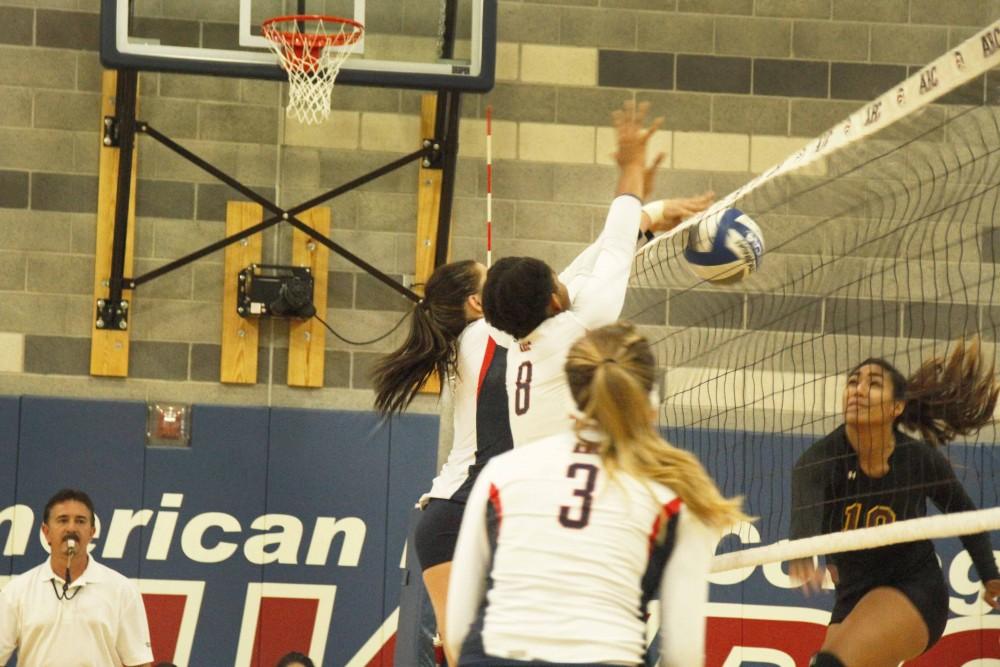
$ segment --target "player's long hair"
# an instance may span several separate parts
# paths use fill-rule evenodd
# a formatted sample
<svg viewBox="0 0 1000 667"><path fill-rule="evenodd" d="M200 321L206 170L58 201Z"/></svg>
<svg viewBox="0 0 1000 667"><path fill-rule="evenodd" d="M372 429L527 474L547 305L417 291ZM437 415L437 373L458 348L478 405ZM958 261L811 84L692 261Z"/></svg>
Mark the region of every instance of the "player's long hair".
<svg viewBox="0 0 1000 667"><path fill-rule="evenodd" d="M903 411L893 424L919 434L927 442L935 446L945 445L960 435L970 435L991 422L1000 392L1000 387L995 372L995 360L988 365L982 354L979 338L975 337L969 342L959 339L949 355L927 359L908 379L885 359L869 358L857 365L847 376L853 375L863 366L873 364L882 368L889 376L893 386L893 399L906 402Z"/></svg>
<svg viewBox="0 0 1000 667"><path fill-rule="evenodd" d="M565 367L572 395L584 418L577 427L581 430L595 425L605 437L597 444L602 463L611 476L620 471L639 479L658 482L672 489L702 522L720 529L749 518L742 512L742 498L724 498L695 455L672 446L661 437L653 422L650 396L655 384L655 359L648 342L630 323L621 322L591 331L575 343L569 353Z"/></svg>
<svg viewBox="0 0 1000 667"><path fill-rule="evenodd" d="M413 308L409 333L400 347L382 359L373 370L376 409L384 416L404 411L410 404L420 388L435 371L443 381L455 371L457 360L457 340L468 323L465 312L467 298L480 292L482 275L475 261L467 260L443 265L437 268L426 283L424 299Z"/></svg>

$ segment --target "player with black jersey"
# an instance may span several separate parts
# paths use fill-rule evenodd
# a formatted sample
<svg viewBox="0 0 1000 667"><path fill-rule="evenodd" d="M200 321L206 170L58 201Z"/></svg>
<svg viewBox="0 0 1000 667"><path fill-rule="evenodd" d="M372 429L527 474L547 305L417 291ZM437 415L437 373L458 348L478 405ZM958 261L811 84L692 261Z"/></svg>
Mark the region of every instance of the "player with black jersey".
<svg viewBox="0 0 1000 667"><path fill-rule="evenodd" d="M797 461L792 478L792 539L889 523L926 516L928 498L944 513L974 510L974 506L939 447L960 435L972 434L991 421L1000 387L980 356L979 343L961 344L945 359L930 359L908 380L884 359L867 359L850 372L844 395L844 424L809 448ZM896 666L925 652L942 636L948 617L948 590L930 539L911 542L830 555L826 559L836 587L836 600L825 642L811 664L817 667ZM995 608L1000 594L1000 577L987 533L961 537L985 586L984 598ZM791 576L808 588L818 588L824 573L809 558L792 562ZM920 433L923 441L906 435L900 428Z"/></svg>
<svg viewBox="0 0 1000 667"><path fill-rule="evenodd" d="M375 369L376 408L384 415L405 410L421 386L436 371L442 379L442 393L450 396L454 406L452 444L448 458L426 494L421 498L422 516L417 526L414 546L421 565L424 583L434 610L439 632L444 639L444 611L446 606L451 564L465 503L478 472L489 458L513 447L506 410L505 362L509 337L486 324L482 316L481 295L486 269L482 264L469 260L444 265L435 270L427 283L423 300L414 308L409 334L401 346L383 359ZM454 666L454 656L448 662Z"/></svg>
<svg viewBox="0 0 1000 667"><path fill-rule="evenodd" d="M697 667L703 663L709 565L723 529L745 518L738 499L725 499L695 457L664 442L656 427L656 407L648 400L656 375L655 358L648 342L629 324L619 323L591 331L571 347L563 370L579 412L578 427L504 453L489 462L475 484L466 509L453 565L447 616L450 653L461 653L460 665L471 667L509 667L639 665L644 661L646 604L657 594L661 602L661 667Z"/></svg>

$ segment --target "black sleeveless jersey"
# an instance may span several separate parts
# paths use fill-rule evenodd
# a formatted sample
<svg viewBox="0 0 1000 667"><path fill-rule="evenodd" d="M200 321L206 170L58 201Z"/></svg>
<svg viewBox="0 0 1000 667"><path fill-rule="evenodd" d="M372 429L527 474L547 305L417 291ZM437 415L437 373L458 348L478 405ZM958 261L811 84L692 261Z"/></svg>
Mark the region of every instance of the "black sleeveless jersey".
<svg viewBox="0 0 1000 667"><path fill-rule="evenodd" d="M842 426L810 447L797 461L792 478L791 539L879 525L926 516L928 498L944 513L974 510L975 506L956 477L948 459L937 448L897 432L895 447L888 461L889 471L881 478L870 478L861 470L856 453L847 440L845 427ZM902 579L930 563L937 564L932 542L927 539L893 545L829 555L828 560L839 569L839 587L867 586ZM982 533L960 537L983 581L1000 578L988 534Z"/></svg>
<svg viewBox="0 0 1000 667"><path fill-rule="evenodd" d="M508 400L506 384L506 370L507 348L498 345L490 338L479 379L476 403L476 444L475 461L468 469L468 477L450 499L465 503L480 472L487 462L495 456L513 448L513 441L508 410Z"/></svg>

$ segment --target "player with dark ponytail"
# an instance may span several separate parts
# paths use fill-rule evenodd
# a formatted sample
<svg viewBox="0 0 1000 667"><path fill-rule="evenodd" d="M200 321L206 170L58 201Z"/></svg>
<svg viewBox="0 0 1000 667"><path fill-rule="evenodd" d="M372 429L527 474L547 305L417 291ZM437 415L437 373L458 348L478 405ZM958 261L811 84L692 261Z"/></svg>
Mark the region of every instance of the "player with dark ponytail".
<svg viewBox="0 0 1000 667"><path fill-rule="evenodd" d="M435 270L427 283L423 300L415 306L408 335L400 347L385 357L374 369L375 407L384 415L402 412L407 408L423 384L436 372L441 379L442 391L451 395L454 406L452 447L447 460L420 503L423 511L415 536L415 548L423 573L423 580L434 610L439 632L444 640L444 617L452 557L466 499L478 472L492 455L513 447L506 411L507 401L504 381L507 337L493 329L483 319L481 294L486 272L484 265L470 260L444 265ZM448 664L456 664L451 656Z"/></svg>
<svg viewBox="0 0 1000 667"><path fill-rule="evenodd" d="M985 364L978 340L968 344L961 340L948 357L929 359L908 379L887 361L875 358L864 360L849 373L843 400L844 424L808 449L797 462L792 477L792 539L926 516L928 498L944 513L976 509L940 449L959 435L973 435L991 421L1000 391L993 365ZM836 587L836 601L824 643L811 664L817 667L853 667L857 665L892 667L923 654L940 639L948 618L948 590L931 541L923 540L830 555L826 559ZM1000 577L987 532L961 537L985 586L984 599L995 608L1000 590ZM806 590L819 588L825 572L809 559L793 561L789 572ZM921 441L904 434L904 430L919 434Z"/></svg>
<svg viewBox="0 0 1000 667"><path fill-rule="evenodd" d="M454 374L458 358L458 340L469 323L482 317L481 290L485 275L485 267L471 259L444 265L435 270L426 284L424 297L413 309L409 333L401 346L378 363L374 370L375 408L384 415L402 412L408 407L422 385L436 372L443 380Z"/></svg>

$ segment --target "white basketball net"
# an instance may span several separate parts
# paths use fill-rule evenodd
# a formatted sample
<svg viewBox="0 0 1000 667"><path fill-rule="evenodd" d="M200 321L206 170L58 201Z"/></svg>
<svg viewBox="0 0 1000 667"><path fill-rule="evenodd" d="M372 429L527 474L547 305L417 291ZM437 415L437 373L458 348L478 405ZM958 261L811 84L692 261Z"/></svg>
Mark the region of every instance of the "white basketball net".
<svg viewBox="0 0 1000 667"><path fill-rule="evenodd" d="M336 21L325 21L318 17L309 17L309 20L280 20L263 26L262 33L277 56L281 65L289 74L289 96L286 115L306 124L318 124L329 119L332 91L340 68L353 51L363 32L363 28L357 25Z"/></svg>

